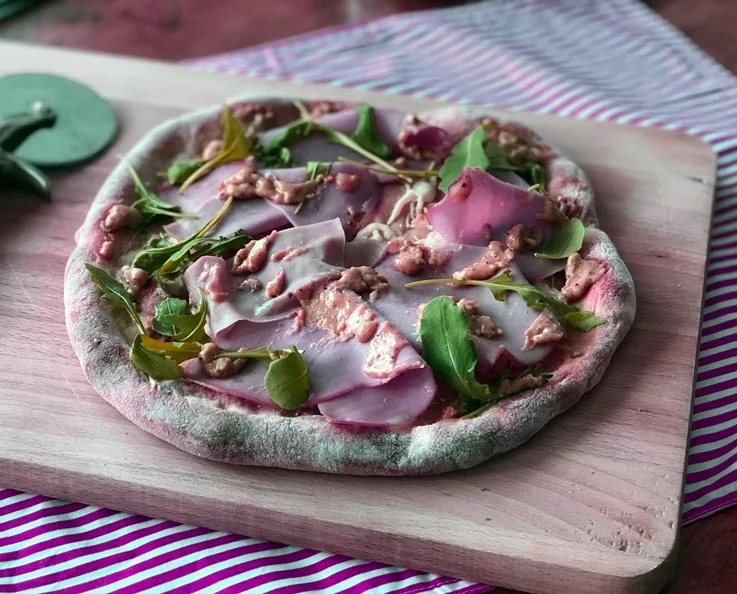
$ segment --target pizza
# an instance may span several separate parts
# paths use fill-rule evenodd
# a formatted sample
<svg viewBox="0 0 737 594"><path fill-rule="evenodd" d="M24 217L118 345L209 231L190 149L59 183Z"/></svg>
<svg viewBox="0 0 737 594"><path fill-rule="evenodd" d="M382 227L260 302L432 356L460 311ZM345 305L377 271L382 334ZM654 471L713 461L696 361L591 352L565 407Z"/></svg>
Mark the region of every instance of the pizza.
<svg viewBox="0 0 737 594"><path fill-rule="evenodd" d="M634 320L636 295L631 277L607 234L599 229L592 189L582 169L527 128L472 109L451 107L413 114L371 106L322 101L240 100L168 121L145 136L108 177L91 206L65 270L66 324L74 350L93 388L131 422L179 448L205 458L232 463L351 474L407 475L437 473L471 467L522 444L596 385Z"/></svg>

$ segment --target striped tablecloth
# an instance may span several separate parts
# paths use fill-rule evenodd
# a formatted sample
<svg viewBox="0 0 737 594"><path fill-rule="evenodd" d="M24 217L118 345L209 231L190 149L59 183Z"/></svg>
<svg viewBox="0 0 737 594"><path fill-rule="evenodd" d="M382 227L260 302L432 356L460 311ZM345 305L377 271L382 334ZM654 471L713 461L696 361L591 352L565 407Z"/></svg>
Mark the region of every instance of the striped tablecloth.
<svg viewBox="0 0 737 594"><path fill-rule="evenodd" d="M710 59L682 35L635 0L498 0L464 7L402 15L324 31L270 45L190 62L191 67L235 74L248 74L492 105L574 117L677 129L706 139L719 154L719 172L684 507L684 521L692 521L737 501L737 237L737 85L734 77ZM362 593L483 592L487 586L300 549L6 490L0 492L0 592L301 592Z"/></svg>

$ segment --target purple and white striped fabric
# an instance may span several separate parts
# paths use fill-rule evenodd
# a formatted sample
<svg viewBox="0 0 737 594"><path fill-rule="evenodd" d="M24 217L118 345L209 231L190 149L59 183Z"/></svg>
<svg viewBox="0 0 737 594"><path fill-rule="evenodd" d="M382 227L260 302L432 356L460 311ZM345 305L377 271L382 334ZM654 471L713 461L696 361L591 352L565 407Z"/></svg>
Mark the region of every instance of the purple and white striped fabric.
<svg viewBox="0 0 737 594"><path fill-rule="evenodd" d="M683 519L690 522L737 501L737 163L737 80L636 0L499 0L465 7L403 15L322 32L258 48L190 62L193 67L235 74L250 74L507 107L568 116L682 130L707 140L719 154L719 172ZM300 549L6 490L0 492L0 592L309 592L357 593L483 592L487 586Z"/></svg>

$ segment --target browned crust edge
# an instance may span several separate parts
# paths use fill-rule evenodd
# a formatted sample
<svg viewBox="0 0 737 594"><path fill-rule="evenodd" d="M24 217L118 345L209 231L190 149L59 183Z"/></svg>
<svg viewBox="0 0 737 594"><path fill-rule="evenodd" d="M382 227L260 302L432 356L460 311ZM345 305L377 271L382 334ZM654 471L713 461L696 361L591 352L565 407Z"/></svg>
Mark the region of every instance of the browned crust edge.
<svg viewBox="0 0 737 594"><path fill-rule="evenodd" d="M631 326L635 316L635 294L631 276L608 236L597 228L592 190L582 169L557 152L550 163L558 191L580 203L588 229L583 255L605 262L608 271L586 298L585 305L606 319L608 323L586 335L584 355L566 361L547 385L507 400L474 419L443 421L402 431L358 430L333 425L319 415L285 416L269 411L259 411L178 381L156 384L134 369L128 359L128 343L113 319L117 315L100 297L96 287L88 281L84 263L97 263L96 250L102 240L101 221L111 204L133 201L132 185L122 162L111 174L92 203L85 222L76 235L77 245L66 266L64 289L66 323L72 346L90 383L99 394L134 424L183 450L202 457L230 463L360 475L404 475L440 473L473 466L522 444L599 382L613 354ZM178 155L187 152L197 141L198 131L217 121L219 105L165 122L145 136L126 157L145 179L150 179ZM473 117L483 113L477 109L445 108L432 115ZM251 96L230 101L259 100Z"/></svg>

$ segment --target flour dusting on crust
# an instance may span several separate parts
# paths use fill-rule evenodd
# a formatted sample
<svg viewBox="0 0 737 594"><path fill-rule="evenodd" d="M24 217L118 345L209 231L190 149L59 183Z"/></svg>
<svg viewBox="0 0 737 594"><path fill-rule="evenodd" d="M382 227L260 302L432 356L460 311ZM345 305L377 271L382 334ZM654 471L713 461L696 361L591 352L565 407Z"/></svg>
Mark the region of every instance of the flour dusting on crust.
<svg viewBox="0 0 737 594"><path fill-rule="evenodd" d="M583 394L597 384L635 318L635 296L632 278L607 235L598 228L592 190L581 168L548 146L544 162L551 172L550 191L575 216L580 216L588 227L582 256L602 262L607 271L586 296L582 304L608 322L587 333L575 333L570 346L582 352L578 357L563 357L548 384L505 400L473 419L450 419L400 430L360 429L332 424L319 414L289 414L260 409L236 399L179 381L154 383L129 363L128 351L131 338L120 331L121 316L103 301L84 268L85 262L106 267L97 254L106 232L101 224L112 204L133 202L133 186L123 163L114 170L93 202L85 222L76 235L77 245L67 264L64 289L67 330L87 378L98 393L137 426L190 453L217 461L305 470L367 475L402 475L439 473L473 466L523 444L553 418L573 405ZM214 107L167 122L150 132L126 157L144 179L151 179L177 157L194 154L204 143L202 130L212 130L221 108ZM443 122L479 115L479 110L450 108L419 114L426 121L443 126ZM133 246L136 240L131 234L119 236L118 244Z"/></svg>

